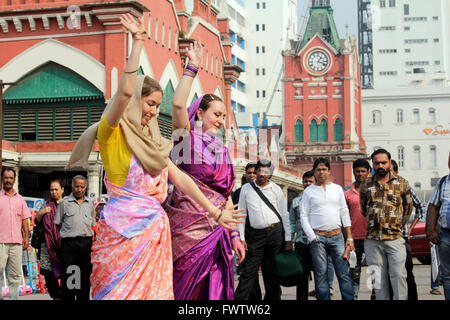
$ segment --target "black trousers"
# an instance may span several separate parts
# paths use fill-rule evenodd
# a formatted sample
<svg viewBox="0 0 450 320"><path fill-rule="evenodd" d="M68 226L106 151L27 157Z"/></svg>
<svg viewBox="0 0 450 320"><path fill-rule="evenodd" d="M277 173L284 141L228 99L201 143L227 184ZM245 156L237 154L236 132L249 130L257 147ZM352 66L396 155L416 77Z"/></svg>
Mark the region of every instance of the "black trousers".
<svg viewBox="0 0 450 320"><path fill-rule="evenodd" d="M357 262L356 268L352 268L351 267L349 271L352 279L354 290L354 294L355 294L354 298L357 299L359 291L360 283L361 270L362 266L361 264L362 260L362 256L364 252L364 239L355 239L354 242L355 250L357 261Z"/></svg>
<svg viewBox="0 0 450 320"><path fill-rule="evenodd" d="M52 271L45 269L41 269L40 271L42 275L43 275L45 280L45 284L48 290L48 292L51 298L55 300L56 299L61 299L62 295L61 288L58 282L58 279L54 277L53 271Z"/></svg>
<svg viewBox="0 0 450 320"><path fill-rule="evenodd" d="M61 274L62 296L63 300L89 300L90 296L90 282L89 278L92 271L91 257L92 237L76 237L74 238L65 238L61 239L60 259L62 266Z"/></svg>
<svg viewBox="0 0 450 320"><path fill-rule="evenodd" d="M300 242L295 242L295 250L301 257L303 261L303 274L298 283L297 282L296 293L297 300L308 300L309 283L311 276L311 271L313 271L312 263L312 259L310 249L310 244L304 244Z"/></svg>
<svg viewBox="0 0 450 320"><path fill-rule="evenodd" d="M272 227L264 229L248 229L245 234L248 250L245 258L241 266L239 281L235 294L235 300L249 300L255 298L255 284L258 279L258 270L260 265L261 267L265 290L264 300L281 300L281 288L274 272L274 257L281 251L283 242L282 235L282 223L277 223Z"/></svg>

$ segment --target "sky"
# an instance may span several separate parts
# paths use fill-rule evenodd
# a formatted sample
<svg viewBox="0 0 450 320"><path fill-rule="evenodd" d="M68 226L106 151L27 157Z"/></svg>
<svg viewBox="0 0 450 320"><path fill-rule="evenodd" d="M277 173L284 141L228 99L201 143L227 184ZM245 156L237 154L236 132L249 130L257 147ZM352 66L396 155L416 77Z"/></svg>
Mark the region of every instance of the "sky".
<svg viewBox="0 0 450 320"><path fill-rule="evenodd" d="M339 36L341 39L345 37L346 31L346 25L348 25L348 33L357 37L358 35L358 23L357 4L357 0L331 0L331 5L334 11L334 17ZM300 26L303 22L303 17L305 13L308 14L306 11L308 0L298 0L299 13L300 17Z"/></svg>

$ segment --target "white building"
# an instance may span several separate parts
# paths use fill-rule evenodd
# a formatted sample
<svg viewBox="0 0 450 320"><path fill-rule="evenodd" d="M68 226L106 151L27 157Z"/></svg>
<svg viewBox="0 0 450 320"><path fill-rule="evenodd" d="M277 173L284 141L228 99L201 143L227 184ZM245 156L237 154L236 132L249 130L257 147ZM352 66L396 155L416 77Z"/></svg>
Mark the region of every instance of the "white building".
<svg viewBox="0 0 450 320"><path fill-rule="evenodd" d="M362 114L363 128L363 133L369 156L375 149L382 148L388 150L399 165L399 174L407 179L412 187L417 191L421 190L426 191L432 189L438 179L448 173L448 156L450 149L450 88L422 87L419 91L415 88L363 90L363 110Z"/></svg>
<svg viewBox="0 0 450 320"><path fill-rule="evenodd" d="M412 1L408 0L371 0L372 9L373 55L374 89L400 87L435 86L439 87L446 86L449 80L450 64L450 22L448 18L450 11L450 1L443 0Z"/></svg>
<svg viewBox="0 0 450 320"><path fill-rule="evenodd" d="M267 118L265 125L280 124L282 117L283 94L281 81L283 66L282 52L290 40L298 38L297 0L246 0L245 4L246 14L246 43L247 59L245 72L246 76L246 113L259 113L261 118L266 111ZM252 119L250 114L247 118Z"/></svg>

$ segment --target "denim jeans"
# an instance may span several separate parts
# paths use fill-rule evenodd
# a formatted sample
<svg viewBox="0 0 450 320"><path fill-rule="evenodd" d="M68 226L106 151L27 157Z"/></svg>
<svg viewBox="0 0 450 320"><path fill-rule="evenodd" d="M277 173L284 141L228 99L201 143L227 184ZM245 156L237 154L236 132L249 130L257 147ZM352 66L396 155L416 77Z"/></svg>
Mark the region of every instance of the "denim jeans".
<svg viewBox="0 0 450 320"><path fill-rule="evenodd" d="M430 273L431 289L439 289L439 284L441 272L441 267L439 262L438 272L438 276L436 277L436 281L433 281L432 272L432 268L430 268ZM438 261L440 261L439 255L439 251L438 246L436 252L436 253Z"/></svg>
<svg viewBox="0 0 450 320"><path fill-rule="evenodd" d="M344 260L343 256L345 252L345 246L343 234L340 234L332 237L328 237L317 235L317 239L311 243L311 253L314 272L315 288L318 300L330 300L330 293L328 279L328 256L331 256L338 281L341 294L343 300L353 300L353 286L349 271L349 266L348 261Z"/></svg>
<svg viewBox="0 0 450 320"><path fill-rule="evenodd" d="M441 243L439 246L440 268L443 285L444 289L445 299L450 301L450 231L448 230L441 229L440 234L440 239Z"/></svg>

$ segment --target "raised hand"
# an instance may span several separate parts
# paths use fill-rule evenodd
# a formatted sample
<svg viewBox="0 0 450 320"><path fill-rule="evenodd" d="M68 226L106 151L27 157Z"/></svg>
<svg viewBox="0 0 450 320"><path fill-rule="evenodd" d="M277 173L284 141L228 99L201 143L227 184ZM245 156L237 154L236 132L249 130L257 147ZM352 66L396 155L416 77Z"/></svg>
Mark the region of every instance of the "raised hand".
<svg viewBox="0 0 450 320"><path fill-rule="evenodd" d="M134 38L137 40L144 40L145 38L144 34L146 33L144 24L143 23L141 18L137 18L137 20L130 14L126 13L128 14L123 14L120 19L120 21L125 28L130 32L132 33Z"/></svg>
<svg viewBox="0 0 450 320"><path fill-rule="evenodd" d="M189 58L189 62L193 64L198 67L200 66L202 60L203 54L203 48L199 40L194 40L194 43L190 43L189 47L186 49L188 58Z"/></svg>

